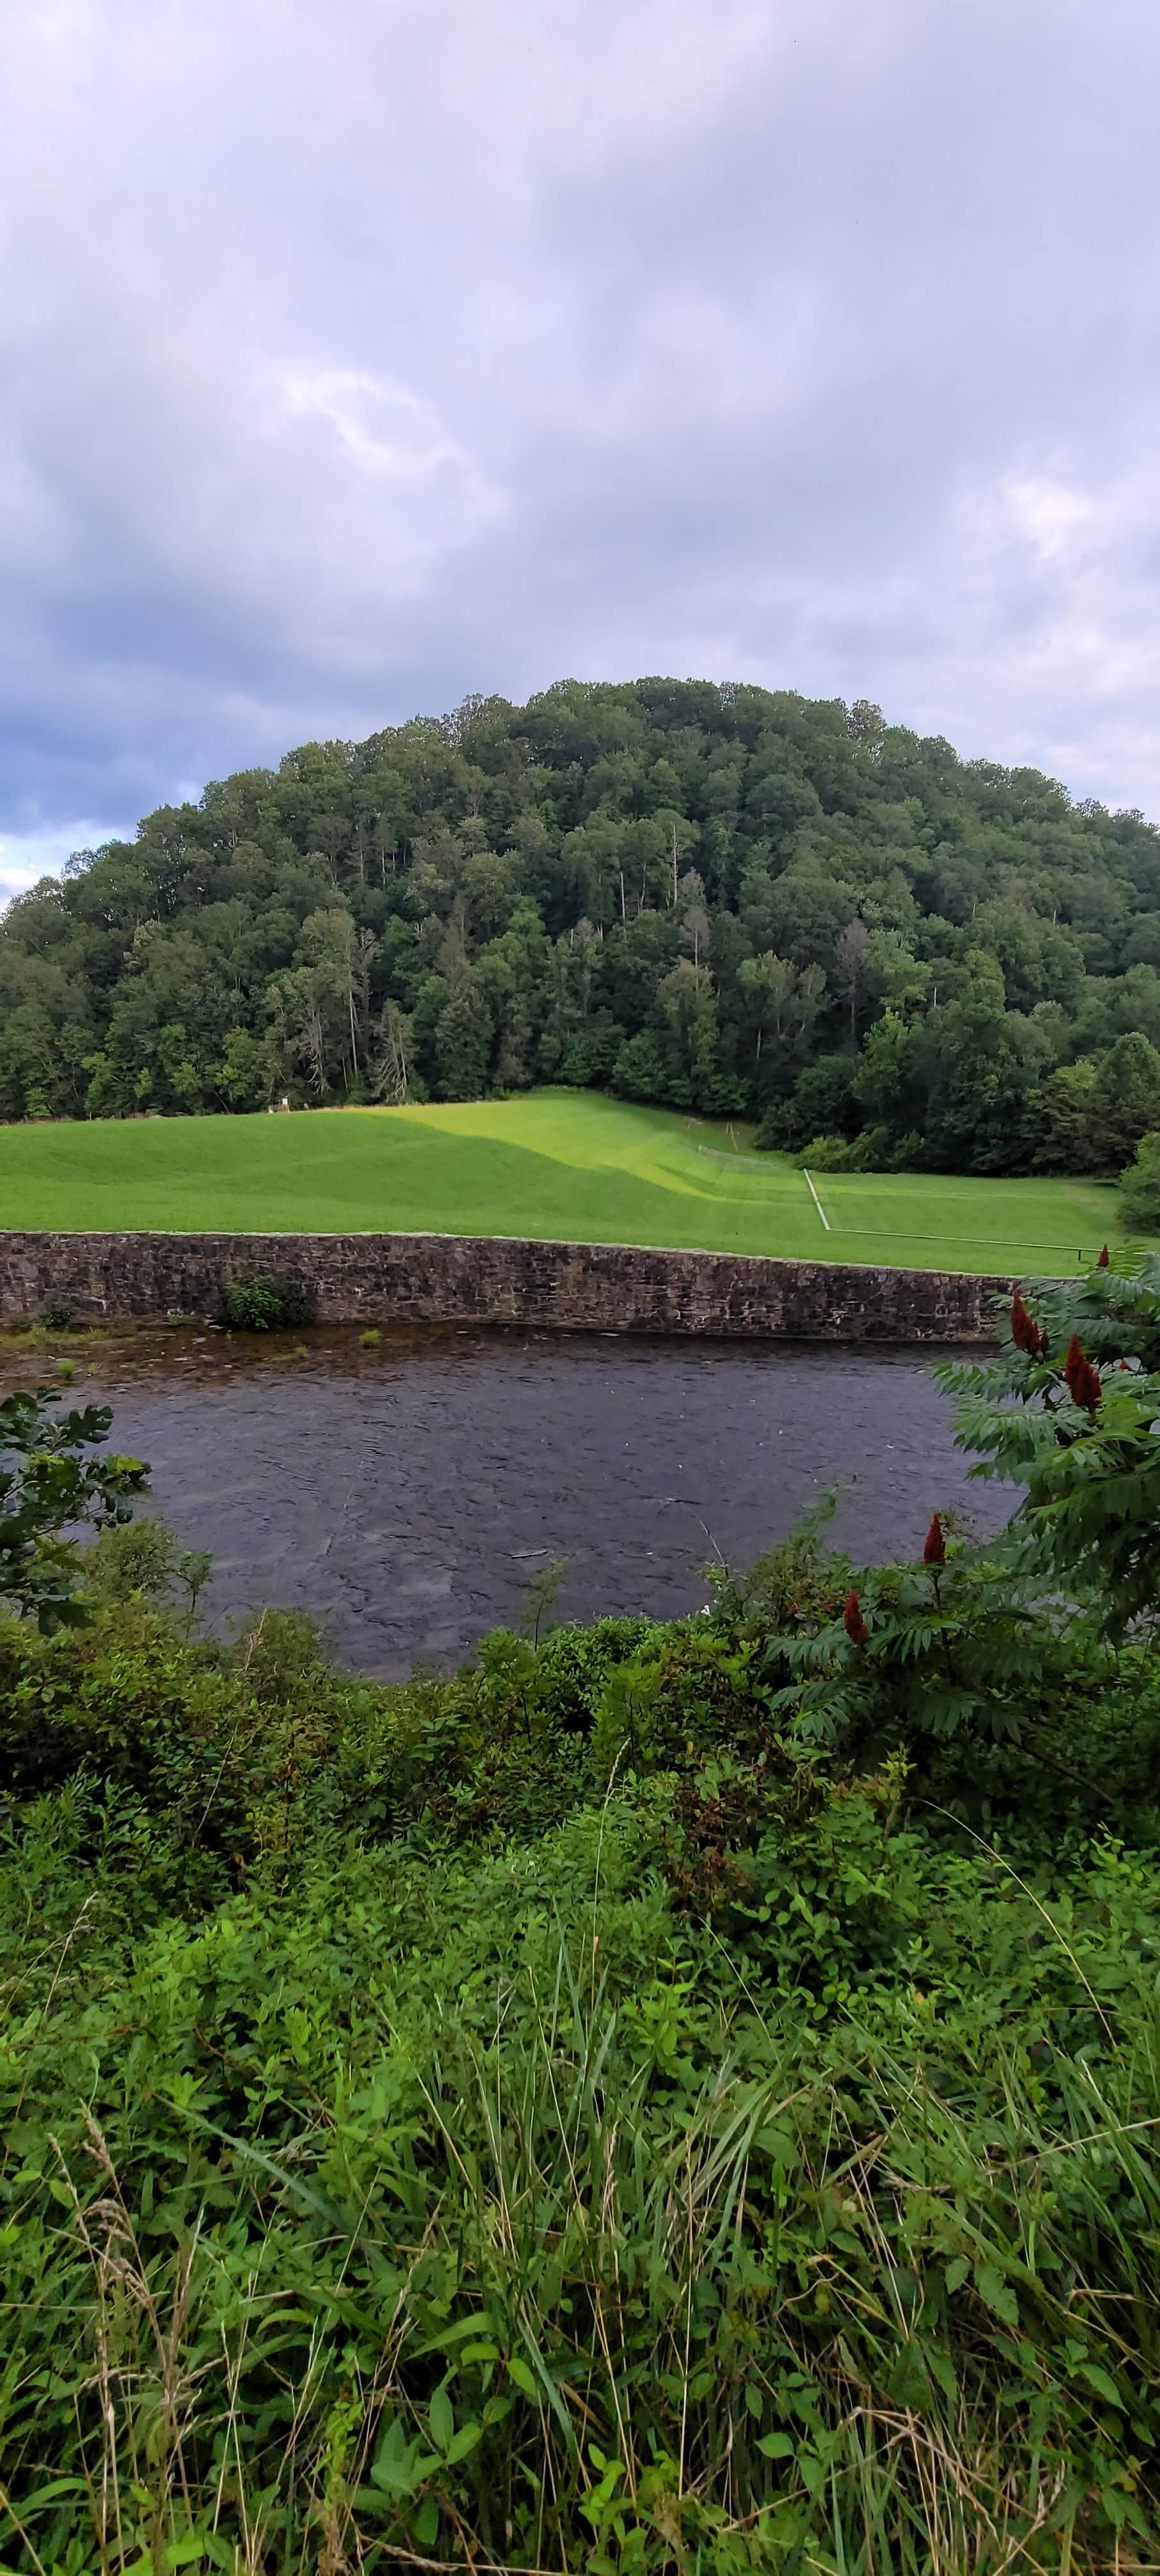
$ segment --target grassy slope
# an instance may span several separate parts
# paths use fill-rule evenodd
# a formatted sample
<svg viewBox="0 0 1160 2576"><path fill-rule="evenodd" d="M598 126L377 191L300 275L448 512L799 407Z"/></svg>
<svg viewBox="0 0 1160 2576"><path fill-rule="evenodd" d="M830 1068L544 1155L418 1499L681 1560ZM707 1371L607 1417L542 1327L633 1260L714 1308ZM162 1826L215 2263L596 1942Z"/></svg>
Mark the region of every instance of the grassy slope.
<svg viewBox="0 0 1160 2576"><path fill-rule="evenodd" d="M393 1110L346 1110L285 1117L207 1118L7 1127L0 1134L0 1222L7 1227L62 1229L425 1231L622 1242L979 1271L1071 1271L1080 1252L1089 1263L1117 1222L1117 1201L1108 1188L1088 1182L959 1179L940 1176L826 1175L817 1184L832 1229L825 1233L803 1177L785 1158L753 1154L744 1132L583 1093L548 1091L503 1102Z"/></svg>

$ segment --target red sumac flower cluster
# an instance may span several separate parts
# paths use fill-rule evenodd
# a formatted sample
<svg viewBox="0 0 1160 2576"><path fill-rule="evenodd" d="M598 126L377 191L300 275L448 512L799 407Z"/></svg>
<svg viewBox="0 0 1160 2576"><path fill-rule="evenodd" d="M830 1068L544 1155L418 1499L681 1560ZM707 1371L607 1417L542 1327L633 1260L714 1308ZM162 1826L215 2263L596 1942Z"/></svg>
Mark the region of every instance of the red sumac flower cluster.
<svg viewBox="0 0 1160 2576"><path fill-rule="evenodd" d="M1010 1312L1012 1338L1015 1344L1026 1356L1037 1358L1045 1354L1046 1340L1039 1327L1025 1306L1020 1291L1016 1289L1012 1301Z"/></svg>
<svg viewBox="0 0 1160 2576"><path fill-rule="evenodd" d="M1084 1353L1077 1334L1073 1333L1063 1371L1064 1379L1073 1402L1079 1407L1094 1413L1102 1397L1102 1386L1099 1373Z"/></svg>
<svg viewBox="0 0 1160 2576"><path fill-rule="evenodd" d="M862 1613L857 1589L851 1589L846 1598L844 1606L843 1622L847 1635L855 1646L863 1646L868 1640L869 1632Z"/></svg>

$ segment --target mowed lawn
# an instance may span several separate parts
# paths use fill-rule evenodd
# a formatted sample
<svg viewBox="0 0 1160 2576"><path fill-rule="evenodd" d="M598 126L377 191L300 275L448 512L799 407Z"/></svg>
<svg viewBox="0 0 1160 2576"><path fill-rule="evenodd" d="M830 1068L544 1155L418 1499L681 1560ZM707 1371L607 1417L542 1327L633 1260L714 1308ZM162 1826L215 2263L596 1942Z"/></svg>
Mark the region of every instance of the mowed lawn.
<svg viewBox="0 0 1160 2576"><path fill-rule="evenodd" d="M1094 1183L861 1175L816 1175L821 1214L803 1174L784 1158L754 1153L748 1131L587 1094L552 1089L505 1102L398 1109L347 1109L280 1115L19 1126L0 1128L0 1225L9 1229L199 1231L427 1231L692 1247L962 1271L1067 1272L1094 1259L1103 1240L1122 1241L1115 1189Z"/></svg>

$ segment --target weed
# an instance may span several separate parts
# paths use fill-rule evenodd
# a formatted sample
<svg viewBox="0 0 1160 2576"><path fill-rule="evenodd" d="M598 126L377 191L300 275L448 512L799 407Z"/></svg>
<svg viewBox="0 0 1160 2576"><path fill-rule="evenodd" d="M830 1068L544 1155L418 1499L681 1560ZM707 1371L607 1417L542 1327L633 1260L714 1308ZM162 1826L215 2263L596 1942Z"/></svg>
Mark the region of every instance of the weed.
<svg viewBox="0 0 1160 2576"><path fill-rule="evenodd" d="M264 1273L256 1273L248 1278L230 1281L222 1293L222 1319L228 1327L255 1332L267 1332L311 1324L317 1320L317 1301L311 1285L290 1278Z"/></svg>

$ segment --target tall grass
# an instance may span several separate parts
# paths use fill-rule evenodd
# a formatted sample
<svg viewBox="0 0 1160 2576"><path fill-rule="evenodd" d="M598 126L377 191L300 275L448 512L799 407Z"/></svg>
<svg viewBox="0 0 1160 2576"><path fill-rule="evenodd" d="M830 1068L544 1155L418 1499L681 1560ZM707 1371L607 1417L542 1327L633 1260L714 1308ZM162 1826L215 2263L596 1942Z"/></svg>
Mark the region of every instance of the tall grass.
<svg viewBox="0 0 1160 2576"><path fill-rule="evenodd" d="M1025 2037L908 1986L818 2029L781 2004L708 1992L689 1954L650 1957L629 1982L630 1943L665 1946L658 1904L603 1844L613 1892L598 1892L594 1818L585 1875L572 1856L567 1915L534 1890L530 1933L499 1960L471 1942L416 1956L415 1926L374 1896L366 1872L347 1889L356 1929L322 1885L272 1919L242 1904L207 1929L157 1934L129 1972L77 1975L84 1934L13 2005L4 2169L9 2263L1 2440L7 2564L42 2570L150 2570L202 2562L240 2570L416 2564L604 2571L810 2567L838 2575L1153 2566L1160 2378L1160 2053L1153 1997L1101 1998L1086 2047L1029 2057ZM1078 2007L1087 1964L1048 1959Z"/></svg>
<svg viewBox="0 0 1160 2576"><path fill-rule="evenodd" d="M959 1729L929 1749L929 1707L901 1743L852 1755L780 1729L783 1599L798 1629L825 1631L851 1572L800 1537L721 1590L711 1623L620 1620L542 1635L543 1584L521 1635L496 1632L469 1671L389 1689L326 1668L307 1620L268 1612L230 1649L199 1637L186 1604L151 1607L194 1575L147 1524L94 1550L88 1627L43 1637L28 1620L0 1622L9 1795L0 1810L0 2576L159 2576L188 2565L270 2576L410 2566L566 2576L1001 2576L1008 2570L1111 2576L1160 2567L1160 1830L1154 1805L1160 1689L1149 1635L1110 1647L1091 1623L1038 1612L1026 1654L1027 1735ZM1006 1666L984 1712L1020 1708Z"/></svg>

